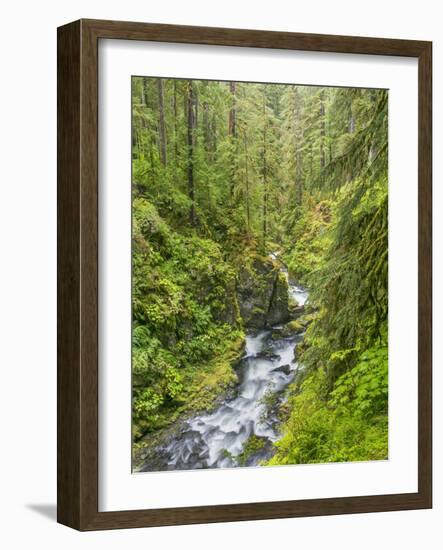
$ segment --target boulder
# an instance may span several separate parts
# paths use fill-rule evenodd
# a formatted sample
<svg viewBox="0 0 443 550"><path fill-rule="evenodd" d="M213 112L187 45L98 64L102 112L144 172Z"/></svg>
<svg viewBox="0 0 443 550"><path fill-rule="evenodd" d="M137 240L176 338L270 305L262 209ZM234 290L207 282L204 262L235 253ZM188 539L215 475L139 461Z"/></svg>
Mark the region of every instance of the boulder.
<svg viewBox="0 0 443 550"><path fill-rule="evenodd" d="M292 320L283 326L280 330L280 334L284 337L288 337L296 335L302 333L305 329L305 325L298 320Z"/></svg>
<svg viewBox="0 0 443 550"><path fill-rule="evenodd" d="M257 357L268 359L272 361L277 361L281 359L281 356L274 352L270 349L265 349L257 354Z"/></svg>
<svg viewBox="0 0 443 550"><path fill-rule="evenodd" d="M246 327L260 329L266 325L267 316L269 309L279 271L277 262L269 258L263 257L257 254L254 254L245 260L244 266L240 267L237 284L237 297L241 316Z"/></svg>
<svg viewBox="0 0 443 550"><path fill-rule="evenodd" d="M282 263L272 258L261 256L256 253L245 259L245 263L240 269L237 282L237 298L241 316L246 327L258 329L287 322L289 318L288 287L287 276L281 271Z"/></svg>
<svg viewBox="0 0 443 550"><path fill-rule="evenodd" d="M286 365L282 365L275 369L273 369L273 372L282 372L286 375L289 375L291 371L291 368L289 364L284 364Z"/></svg>
<svg viewBox="0 0 443 550"><path fill-rule="evenodd" d="M288 301L288 284L286 276L283 272L279 272L274 283L274 287L269 306L267 318L267 325L272 326L277 324L284 323L289 320Z"/></svg>
<svg viewBox="0 0 443 550"><path fill-rule="evenodd" d="M310 313L305 314L298 319L298 322L305 328L307 328L311 322L318 318L318 313L315 311Z"/></svg>
<svg viewBox="0 0 443 550"><path fill-rule="evenodd" d="M231 278L228 278L225 285L225 292L223 297L221 300L217 300L217 306L212 305L212 312L214 320L224 323L227 323L233 326L237 326L241 322L239 306L237 299L235 277Z"/></svg>
<svg viewBox="0 0 443 550"><path fill-rule="evenodd" d="M289 303L288 311L289 313L289 317L292 319L298 319L304 313L305 309L304 305L300 305L294 300Z"/></svg>

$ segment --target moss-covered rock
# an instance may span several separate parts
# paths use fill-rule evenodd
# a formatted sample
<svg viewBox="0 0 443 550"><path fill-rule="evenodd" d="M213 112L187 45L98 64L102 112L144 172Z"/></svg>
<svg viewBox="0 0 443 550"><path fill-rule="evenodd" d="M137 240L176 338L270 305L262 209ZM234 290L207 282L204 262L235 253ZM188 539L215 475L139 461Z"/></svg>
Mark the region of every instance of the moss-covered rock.
<svg viewBox="0 0 443 550"><path fill-rule="evenodd" d="M244 258L244 263L239 270L237 285L237 295L241 316L245 325L250 328L262 328L266 325L266 320L279 270L277 263L271 259L252 252L249 257Z"/></svg>
<svg viewBox="0 0 443 550"><path fill-rule="evenodd" d="M314 311L313 312L304 314L298 318L298 322L305 328L313 321L318 318L318 312Z"/></svg>
<svg viewBox="0 0 443 550"><path fill-rule="evenodd" d="M285 364L280 366L275 369L272 370L275 372L282 372L286 375L288 376L291 372L291 365L289 364Z"/></svg>
<svg viewBox="0 0 443 550"><path fill-rule="evenodd" d="M273 329L271 336L271 340L278 340L282 338L286 338L294 336L303 333L305 330L305 325L300 322L300 320L293 320L280 327Z"/></svg>
<svg viewBox="0 0 443 550"><path fill-rule="evenodd" d="M283 335L285 336L289 336L303 332L305 328L305 325L299 320L292 320L283 327Z"/></svg>
<svg viewBox="0 0 443 550"><path fill-rule="evenodd" d="M283 272L279 272L275 281L274 286L273 294L272 294L267 317L267 324L270 326L286 322L289 318L288 305L288 284L286 276Z"/></svg>
<svg viewBox="0 0 443 550"><path fill-rule="evenodd" d="M297 301L293 298L291 298L289 302L288 307L289 318L292 319L296 319L298 318L304 313L305 309L304 305L299 305Z"/></svg>
<svg viewBox="0 0 443 550"><path fill-rule="evenodd" d="M286 276L280 272L281 264L276 260L253 253L244 259L244 264L240 267L237 284L237 296L241 316L246 327L258 329L284 322L288 319L288 287Z"/></svg>
<svg viewBox="0 0 443 550"><path fill-rule="evenodd" d="M252 434L246 442L242 451L236 458L239 465L244 466L248 465L251 460L255 455L259 454L264 450L268 443L268 439Z"/></svg>

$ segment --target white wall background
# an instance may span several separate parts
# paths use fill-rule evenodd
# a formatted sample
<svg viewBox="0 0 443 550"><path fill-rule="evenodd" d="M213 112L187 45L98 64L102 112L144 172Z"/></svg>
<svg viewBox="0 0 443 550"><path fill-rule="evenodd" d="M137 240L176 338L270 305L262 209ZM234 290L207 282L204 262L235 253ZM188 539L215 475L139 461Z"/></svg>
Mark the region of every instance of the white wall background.
<svg viewBox="0 0 443 550"><path fill-rule="evenodd" d="M442 149L443 46L441 1L433 0L390 2L383 0L275 0L266 3L253 0L213 2L202 0L164 0L160 2L137 2L133 0L78 0L69 4L47 0L28 1L3 4L1 41L2 81L0 88L1 169L0 230L1 253L0 286L0 360L2 379L0 385L1 428L0 503L2 522L0 541L7 548L35 547L48 549L95 548L100 544L108 549L133 547L209 549L246 548L267 549L273 546L341 549L440 548L442 540L443 498L442 470L443 452L442 338L443 222L442 162L439 154ZM93 533L78 533L55 523L56 479L56 180L56 27L81 17L323 33L434 40L434 279L435 283L434 348L434 403L435 497L433 511L421 511L269 521Z"/></svg>

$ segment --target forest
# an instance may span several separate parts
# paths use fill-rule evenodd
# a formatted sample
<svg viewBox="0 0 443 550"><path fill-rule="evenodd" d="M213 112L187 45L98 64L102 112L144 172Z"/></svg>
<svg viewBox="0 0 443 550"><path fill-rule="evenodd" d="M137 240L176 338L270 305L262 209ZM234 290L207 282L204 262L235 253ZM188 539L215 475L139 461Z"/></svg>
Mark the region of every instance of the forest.
<svg viewBox="0 0 443 550"><path fill-rule="evenodd" d="M134 471L299 464L388 459L388 90L296 85L132 77L132 195L133 289L132 404L133 464Z"/></svg>

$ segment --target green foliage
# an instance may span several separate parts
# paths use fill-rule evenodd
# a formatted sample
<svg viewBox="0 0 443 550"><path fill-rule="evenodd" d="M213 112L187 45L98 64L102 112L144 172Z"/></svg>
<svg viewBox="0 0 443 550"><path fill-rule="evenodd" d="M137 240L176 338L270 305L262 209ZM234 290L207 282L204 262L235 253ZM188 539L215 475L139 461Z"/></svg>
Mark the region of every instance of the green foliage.
<svg viewBox="0 0 443 550"><path fill-rule="evenodd" d="M243 350L244 334L238 299L242 273L251 281L271 251L279 250L292 278L311 290L303 316L285 327L289 334L307 328L303 343L297 346L297 360L304 366L284 406L283 434L271 464L375 459L387 457L387 324L388 300L387 91L379 90L199 81L134 77L132 87L133 138L133 411L134 441L161 429L186 414L213 406L219 396L237 381L233 366ZM259 438L250 438L238 460L244 462L265 443ZM250 314L260 319L269 314L263 301L255 303ZM268 278L256 276L255 292L265 294Z"/></svg>
<svg viewBox="0 0 443 550"><path fill-rule="evenodd" d="M284 256L289 268L290 274L294 279L303 284L308 283L308 275L315 271L320 265L323 259L324 253L330 241L330 234L327 229L331 221L331 201L323 201L316 203L312 200L308 202L303 209L297 208L289 211L285 219L289 229L286 239L286 247L287 251Z"/></svg>
<svg viewBox="0 0 443 550"><path fill-rule="evenodd" d="M285 425L283 438L276 444L278 453L269 461L270 465L282 464L334 462L388 459L387 418L388 394L388 377L387 346L380 344L360 354L354 367L336 380L332 393L328 391L328 381L325 369L318 369L308 376L290 402L291 415Z"/></svg>
<svg viewBox="0 0 443 550"><path fill-rule="evenodd" d="M387 345L370 348L359 355L356 365L347 372L339 377L331 394L331 404L338 408L344 408L350 415L366 417L387 413L388 381L388 352Z"/></svg>
<svg viewBox="0 0 443 550"><path fill-rule="evenodd" d="M325 366L327 370L332 383L340 373L349 368L355 358L355 353L350 352L341 358L333 353L341 350L364 349L380 337L380 332L387 318L388 309L387 236L387 181L376 183L362 195L358 204L354 199L361 186L361 181L357 180L343 187L337 198L335 220L330 229L331 242L316 270L311 273L308 283L313 290L310 297L311 303L319 308L320 313L316 322L311 325L305 339L305 350L302 359L306 367Z"/></svg>
<svg viewBox="0 0 443 550"><path fill-rule="evenodd" d="M149 201L138 197L133 201L133 371L134 389L133 421L135 438L166 425L172 420L171 410L178 411L194 400L197 389L193 385L200 377L189 375L204 364L216 370L220 368L219 362L229 351L238 347L238 338L242 339L234 290L235 272L231 266L224 261L220 247L214 242L194 236L184 236L172 230ZM233 382L233 377L220 373L220 387L227 381Z"/></svg>
<svg viewBox="0 0 443 550"><path fill-rule="evenodd" d="M316 187L322 196L329 193L327 208L318 216L319 202L313 206L306 198L304 208L288 214L294 240L293 246L287 240L287 257L291 272L310 288L310 309L317 312L306 332L303 344L298 349L298 360L305 368L289 402L289 417L283 426L284 435L277 445L277 452L269 464L280 464L383 459L388 456L388 364L387 341L388 288L387 163L387 97L384 93L367 97L361 91L347 94L343 90L332 99L331 113L347 113L353 128L339 125L347 117L337 116L331 138L335 137L337 154L312 181L311 198Z"/></svg>

